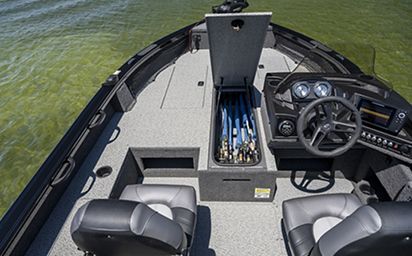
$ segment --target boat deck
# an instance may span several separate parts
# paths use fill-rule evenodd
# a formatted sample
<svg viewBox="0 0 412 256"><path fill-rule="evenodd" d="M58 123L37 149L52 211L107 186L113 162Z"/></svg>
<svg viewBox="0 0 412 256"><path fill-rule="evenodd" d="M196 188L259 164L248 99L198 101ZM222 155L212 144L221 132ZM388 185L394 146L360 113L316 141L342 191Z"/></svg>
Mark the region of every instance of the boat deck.
<svg viewBox="0 0 412 256"><path fill-rule="evenodd" d="M26 255L82 255L70 237L70 226L73 215L81 205L92 199L99 198L108 198L127 153L130 148L152 149L194 148L199 150L197 164L193 173L179 177L145 177L142 183L189 184L199 191L197 171L208 170L213 84L208 50L200 50L194 53L186 53L173 64L161 71L153 81L141 92L133 109L126 113L116 113L102 134L91 152L31 246ZM301 178L277 178L278 189L273 202L266 203L240 202L218 202L198 201L198 220L193 251L193 255L287 255L280 226L282 200L309 194L307 188L298 186L303 179L309 180L313 189L320 193L350 192L353 188L351 182L344 179L336 179L332 177L328 180L305 177ZM262 53L260 63L262 67L257 70L254 86L258 95L262 92L266 72L288 72L296 66L292 59L273 49L265 48ZM265 145L262 151L268 170L277 172L275 158ZM95 172L99 167L110 165L114 171L109 177L97 178ZM262 123L261 113L258 107L257 112L257 122ZM265 141L263 126L260 133ZM205 81L203 86L198 85L198 81Z"/></svg>

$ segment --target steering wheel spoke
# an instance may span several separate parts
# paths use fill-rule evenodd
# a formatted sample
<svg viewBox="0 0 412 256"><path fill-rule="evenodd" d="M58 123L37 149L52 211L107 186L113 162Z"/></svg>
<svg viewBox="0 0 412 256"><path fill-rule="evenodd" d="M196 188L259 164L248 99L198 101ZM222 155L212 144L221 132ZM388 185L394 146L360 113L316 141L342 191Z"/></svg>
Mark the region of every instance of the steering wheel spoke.
<svg viewBox="0 0 412 256"><path fill-rule="evenodd" d="M310 145L316 148L318 148L322 141L326 138L327 134L327 133L323 131L321 127L317 127L313 135L311 140L310 141Z"/></svg>
<svg viewBox="0 0 412 256"><path fill-rule="evenodd" d="M333 120L333 113L332 106L331 104L323 103L322 102L321 107L324 113L327 120Z"/></svg>
<svg viewBox="0 0 412 256"><path fill-rule="evenodd" d="M353 123L349 123L338 121L333 121L333 126L332 131L337 132L349 133L353 133L357 126Z"/></svg>

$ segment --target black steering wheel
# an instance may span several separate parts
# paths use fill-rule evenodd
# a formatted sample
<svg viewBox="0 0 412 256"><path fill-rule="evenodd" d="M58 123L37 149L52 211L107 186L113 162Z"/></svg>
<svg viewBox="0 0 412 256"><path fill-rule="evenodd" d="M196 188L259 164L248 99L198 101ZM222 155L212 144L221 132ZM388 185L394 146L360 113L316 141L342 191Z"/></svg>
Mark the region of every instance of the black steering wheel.
<svg viewBox="0 0 412 256"><path fill-rule="evenodd" d="M362 128L362 122L361 115L357 108L349 101L342 97L330 96L315 100L306 106L301 112L297 121L297 132L299 139L307 151L315 155L322 157L335 157L344 153L350 149L357 141L360 136ZM339 141L341 145L343 141L343 145L335 147L332 149L325 149L321 150L320 146L327 138L333 142Z"/></svg>

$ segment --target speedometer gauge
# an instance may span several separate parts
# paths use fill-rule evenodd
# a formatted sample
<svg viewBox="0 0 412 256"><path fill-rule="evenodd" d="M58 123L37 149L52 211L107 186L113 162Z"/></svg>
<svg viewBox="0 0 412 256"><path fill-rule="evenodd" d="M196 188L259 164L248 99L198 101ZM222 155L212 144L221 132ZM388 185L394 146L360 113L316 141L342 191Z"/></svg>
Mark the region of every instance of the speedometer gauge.
<svg viewBox="0 0 412 256"><path fill-rule="evenodd" d="M323 97L330 96L332 87L331 87L330 83L323 81L319 81L321 82L317 82L314 87L314 92L316 96L320 98Z"/></svg>
<svg viewBox="0 0 412 256"><path fill-rule="evenodd" d="M309 94L310 93L310 89L309 85L305 82L299 82L295 84L294 84L293 88L293 92L296 97L302 99L306 98Z"/></svg>

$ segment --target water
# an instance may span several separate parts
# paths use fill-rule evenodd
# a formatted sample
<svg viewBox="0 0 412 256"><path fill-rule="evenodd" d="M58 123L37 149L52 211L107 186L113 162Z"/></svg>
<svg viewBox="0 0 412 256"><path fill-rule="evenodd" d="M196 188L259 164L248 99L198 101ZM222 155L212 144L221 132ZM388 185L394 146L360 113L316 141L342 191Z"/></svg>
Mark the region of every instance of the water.
<svg viewBox="0 0 412 256"><path fill-rule="evenodd" d="M104 79L132 55L140 49L159 38L199 19L220 1L190 0L101 0L97 1L75 0L0 0L0 188L0 215L6 210L42 163L85 105L95 93ZM412 102L412 97L410 68L412 64L412 2L408 0L400 1L379 0L347 1L323 0L282 0L264 1L250 0L251 7L247 11L272 11L274 22L305 34L340 50L347 56L358 60L360 50L355 47L343 47L348 42L371 44L377 51L376 72L392 83L396 89Z"/></svg>

